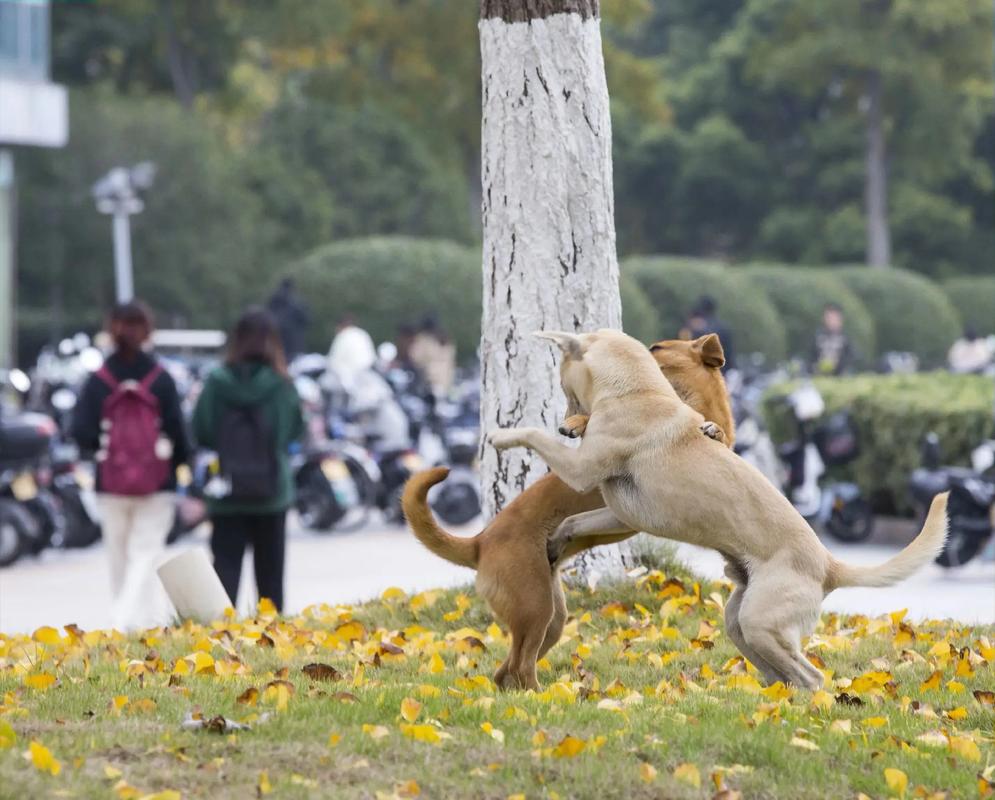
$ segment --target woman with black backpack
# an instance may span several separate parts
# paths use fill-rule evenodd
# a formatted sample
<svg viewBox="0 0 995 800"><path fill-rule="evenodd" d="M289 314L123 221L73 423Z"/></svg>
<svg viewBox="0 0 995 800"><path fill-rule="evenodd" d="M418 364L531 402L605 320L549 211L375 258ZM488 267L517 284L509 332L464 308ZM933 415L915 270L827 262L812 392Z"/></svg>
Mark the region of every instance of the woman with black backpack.
<svg viewBox="0 0 995 800"><path fill-rule="evenodd" d="M293 499L293 481L288 458L288 445L302 435L304 427L299 398L286 370L284 354L275 320L267 310L253 306L240 317L231 335L225 364L210 374L197 403L193 419L194 434L199 444L218 453L218 470L209 483L208 509L212 525L211 547L216 571L234 606L236 602L245 546L252 545L256 582L260 598L269 598L280 611L284 603L285 517Z"/></svg>

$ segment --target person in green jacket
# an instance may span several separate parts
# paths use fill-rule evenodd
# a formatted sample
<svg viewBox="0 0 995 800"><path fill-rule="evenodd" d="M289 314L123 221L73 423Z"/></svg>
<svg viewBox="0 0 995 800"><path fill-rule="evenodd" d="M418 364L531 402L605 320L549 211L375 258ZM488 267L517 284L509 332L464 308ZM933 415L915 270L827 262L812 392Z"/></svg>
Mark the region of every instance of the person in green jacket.
<svg viewBox="0 0 995 800"><path fill-rule="evenodd" d="M208 510L212 525L211 545L215 569L234 606L236 602L245 547L252 545L256 582L260 598L268 597L280 611L284 603L285 516L294 499L294 486L288 458L288 445L303 435L304 427L299 397L287 373L284 354L275 320L267 310L254 306L241 315L231 335L225 364L209 374L193 414L193 432L200 446L218 451L221 472L213 480L215 491L208 493Z"/></svg>

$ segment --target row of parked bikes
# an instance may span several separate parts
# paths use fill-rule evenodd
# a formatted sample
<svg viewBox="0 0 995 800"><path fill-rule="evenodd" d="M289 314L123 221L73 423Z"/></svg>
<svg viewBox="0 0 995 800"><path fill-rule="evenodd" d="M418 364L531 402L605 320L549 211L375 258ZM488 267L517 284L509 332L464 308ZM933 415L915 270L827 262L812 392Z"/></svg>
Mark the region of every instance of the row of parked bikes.
<svg viewBox="0 0 995 800"><path fill-rule="evenodd" d="M353 531L365 525L374 514L387 523L403 524L400 499L405 481L416 471L437 463L451 466L450 477L428 496L436 514L449 525L466 524L480 513L479 479L474 466L479 445L479 380L475 374L464 374L448 398L434 398L412 370L386 366L345 377L330 370L323 354L298 357L289 368L303 405L308 434L291 454L296 486L296 509L302 527L320 533ZM85 547L100 539L100 525L93 490L93 471L65 435L82 381L102 364L102 356L83 335L44 352L31 376L17 370L0 373L0 567L48 548ZM860 434L847 412L826 415L822 397L812 383L803 383L781 401L794 423L794 437L776 447L767 432L759 406L768 388L786 376L773 372L743 370L728 377L737 425L736 450L778 485L810 524L842 542L860 542L871 536L875 524L872 506L856 484L833 479L831 468L851 463L860 453ZM992 537L995 508L995 441L979 441L970 467L942 465L942 442L932 433L923 443L922 465L910 475L910 495L923 515L937 492L951 491L949 539L937 562L949 568L974 559ZM218 469L215 454L201 451L180 477L176 513L171 542L200 526ZM204 378L217 357L191 355L191 337L184 337L182 353L162 357L179 388L186 412L191 413ZM391 364L392 353L384 352L380 363Z"/></svg>
<svg viewBox="0 0 995 800"><path fill-rule="evenodd" d="M414 371L393 367L367 370L346 380L332 372L321 354L297 358L289 368L302 402L308 433L290 454L297 491L296 508L302 527L321 533L353 531L365 525L373 515L390 524L404 524L399 501L405 481L416 471L435 464L450 465L451 478L429 497L435 511L447 524L463 524L480 514L479 480L474 467L479 439L479 391L475 375L465 374L446 398L433 398ZM93 470L66 436L78 395L88 374L102 366L102 355L82 335L43 353L31 375L19 370L0 372L0 567L48 548L86 547L101 538ZM198 527L206 519L206 502L217 484L217 458L212 452L199 451L188 469L180 469L175 522L169 538L170 544ZM191 415L204 378L217 362L216 355L198 355L190 336L182 338L182 355L160 346L161 359L177 383L186 413Z"/></svg>
<svg viewBox="0 0 995 800"><path fill-rule="evenodd" d="M840 541L852 543L866 540L874 531L873 507L855 483L830 478L830 468L852 463L860 454L860 435L848 411L826 414L824 401L815 385L804 382L781 400L795 426L792 439L776 447L765 429L760 407L767 388L787 376L776 373L740 372L729 381L737 427L736 451L781 487L798 511L814 526ZM922 443L921 465L910 474L909 492L918 513L923 521L933 498L941 492L950 491L948 539L936 562L944 567L956 567L974 559L992 538L995 515L995 440L980 440L971 455L971 466L944 466L942 440L931 432Z"/></svg>

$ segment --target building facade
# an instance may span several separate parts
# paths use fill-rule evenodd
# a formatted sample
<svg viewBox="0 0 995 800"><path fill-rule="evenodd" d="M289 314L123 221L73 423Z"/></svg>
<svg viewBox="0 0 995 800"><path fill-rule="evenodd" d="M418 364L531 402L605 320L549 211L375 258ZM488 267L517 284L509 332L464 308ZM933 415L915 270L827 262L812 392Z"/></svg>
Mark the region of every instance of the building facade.
<svg viewBox="0 0 995 800"><path fill-rule="evenodd" d="M16 187L13 146L62 147L68 139L68 106L65 88L50 81L50 6L48 0L0 0L0 368L13 364L15 319Z"/></svg>

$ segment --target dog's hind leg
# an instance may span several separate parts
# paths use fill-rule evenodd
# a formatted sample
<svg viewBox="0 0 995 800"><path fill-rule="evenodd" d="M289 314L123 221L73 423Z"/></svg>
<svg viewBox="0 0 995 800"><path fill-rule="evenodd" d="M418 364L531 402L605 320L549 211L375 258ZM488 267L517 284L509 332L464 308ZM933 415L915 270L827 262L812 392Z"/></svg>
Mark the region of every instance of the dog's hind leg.
<svg viewBox="0 0 995 800"><path fill-rule="evenodd" d="M564 592L558 571L554 569L552 583L553 616L546 630L546 634L537 654L537 660L541 659L551 648L557 644L561 637L568 613Z"/></svg>
<svg viewBox="0 0 995 800"><path fill-rule="evenodd" d="M740 607L745 593L745 587L737 585L726 603L724 613L726 634L739 650L742 655L758 670L762 673L768 684L781 680L781 675L763 659L746 641L739 620Z"/></svg>
<svg viewBox="0 0 995 800"><path fill-rule="evenodd" d="M784 682L809 689L819 689L823 684L825 676L805 658L800 646L801 636L813 629L818 617L822 596L821 586L797 574L779 575L772 569L751 574L751 579L740 605L738 617L745 642Z"/></svg>

